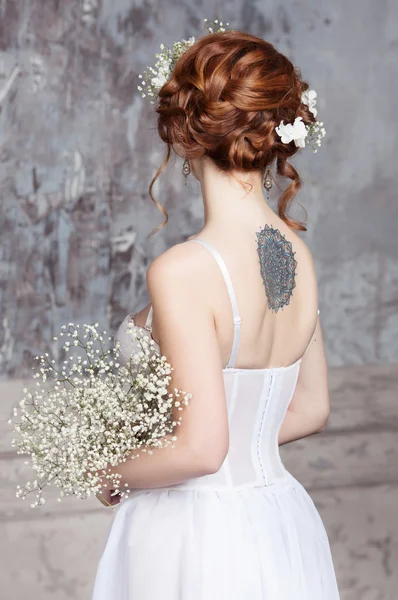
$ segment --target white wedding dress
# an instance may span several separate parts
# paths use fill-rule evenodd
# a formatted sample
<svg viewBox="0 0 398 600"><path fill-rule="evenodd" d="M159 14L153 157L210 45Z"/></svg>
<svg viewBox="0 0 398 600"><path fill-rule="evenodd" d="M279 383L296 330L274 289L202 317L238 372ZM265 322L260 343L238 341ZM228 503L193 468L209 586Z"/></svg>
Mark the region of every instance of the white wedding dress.
<svg viewBox="0 0 398 600"><path fill-rule="evenodd" d="M192 239L208 248L220 266L228 288L234 315L234 339L230 360L223 372L229 421L230 441L228 454L218 473L188 480L173 486L135 491L119 505L97 572L92 600L338 600L339 596L327 534L313 501L303 487L282 465L278 447L278 433L296 385L301 359L287 367L255 369L234 368L239 343L240 321L234 290L226 265L217 250L205 240ZM131 316L127 315L116 334L126 359L135 350L125 328ZM151 331L152 306L145 326Z"/></svg>

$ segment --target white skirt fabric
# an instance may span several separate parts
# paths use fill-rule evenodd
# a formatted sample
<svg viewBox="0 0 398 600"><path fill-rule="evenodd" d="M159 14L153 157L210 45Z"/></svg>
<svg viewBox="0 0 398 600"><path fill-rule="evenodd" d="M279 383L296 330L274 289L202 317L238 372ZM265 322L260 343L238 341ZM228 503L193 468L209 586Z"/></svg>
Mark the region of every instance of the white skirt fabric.
<svg viewBox="0 0 398 600"><path fill-rule="evenodd" d="M288 473L287 480L271 485L219 491L211 490L184 490L169 488L134 491L128 500L122 501L115 516L103 555L98 566L92 600L339 600L339 595L326 531L314 503L304 488L292 475Z"/></svg>

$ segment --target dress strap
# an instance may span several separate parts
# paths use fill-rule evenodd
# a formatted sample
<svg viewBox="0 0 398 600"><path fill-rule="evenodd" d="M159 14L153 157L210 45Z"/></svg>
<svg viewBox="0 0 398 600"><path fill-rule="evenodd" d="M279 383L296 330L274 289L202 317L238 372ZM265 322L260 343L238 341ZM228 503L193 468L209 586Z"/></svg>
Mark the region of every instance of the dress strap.
<svg viewBox="0 0 398 600"><path fill-rule="evenodd" d="M150 308L146 319L145 326L144 326L147 330L151 331L152 329L152 322L153 308L151 303Z"/></svg>
<svg viewBox="0 0 398 600"><path fill-rule="evenodd" d="M238 309L236 297L229 272L224 260L216 248L208 242L197 238L198 239L188 239L187 242L197 242L201 244L209 250L217 262L221 270L226 284L232 307L234 327L234 335L231 353L226 368L230 368L234 366L236 360L240 338L240 326L241 320Z"/></svg>

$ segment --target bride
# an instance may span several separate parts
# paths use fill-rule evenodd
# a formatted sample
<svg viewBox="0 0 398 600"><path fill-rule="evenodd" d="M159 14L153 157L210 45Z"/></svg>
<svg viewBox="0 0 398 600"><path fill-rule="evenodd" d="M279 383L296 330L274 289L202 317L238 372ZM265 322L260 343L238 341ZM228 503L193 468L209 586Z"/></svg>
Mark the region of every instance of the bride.
<svg viewBox="0 0 398 600"><path fill-rule="evenodd" d="M175 446L158 449L114 469L132 490L129 499L120 501L97 572L92 600L338 600L339 595L326 531L309 494L281 463L278 446L323 431L329 415L327 369L319 317L316 275L312 255L297 231L306 227L287 215L288 207L302 184L297 171L289 162L299 149L309 145L316 151L325 132L322 122L316 121L315 95L293 64L270 43L239 31L228 31L218 22L203 37L176 43L171 51L163 48L155 69L147 71L140 84L141 94L156 103L159 136L167 145L167 160L172 150L184 159L183 175L199 181L204 207L204 225L200 232L156 257L146 272L150 304L137 314L126 316L117 334L125 360L134 350L125 325L148 328L158 348L174 367L172 385L193 394L183 414ZM291 180L279 199L276 213L264 199L264 186L268 201L274 173ZM119 502L108 489L107 502ZM181 207L191 200L181 197Z"/></svg>

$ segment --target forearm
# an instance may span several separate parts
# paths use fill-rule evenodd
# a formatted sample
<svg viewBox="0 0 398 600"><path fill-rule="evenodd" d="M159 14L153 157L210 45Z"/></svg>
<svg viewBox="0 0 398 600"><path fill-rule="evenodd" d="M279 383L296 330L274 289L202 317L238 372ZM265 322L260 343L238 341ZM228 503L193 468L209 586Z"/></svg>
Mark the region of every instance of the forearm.
<svg viewBox="0 0 398 600"><path fill-rule="evenodd" d="M188 444L178 437L175 442L165 447L152 449L152 455L147 452L140 452L138 457L130 459L111 469L111 473L119 473L122 477L120 481L120 490L125 487L132 488L154 488L178 484L188 479L206 474L207 470L202 459L194 453ZM164 437L171 440L172 435L168 435Z"/></svg>
<svg viewBox="0 0 398 600"><path fill-rule="evenodd" d="M279 445L281 445L313 435L322 431L327 423L327 416L321 414L302 412L295 412L287 410L284 420L280 429L278 441Z"/></svg>

